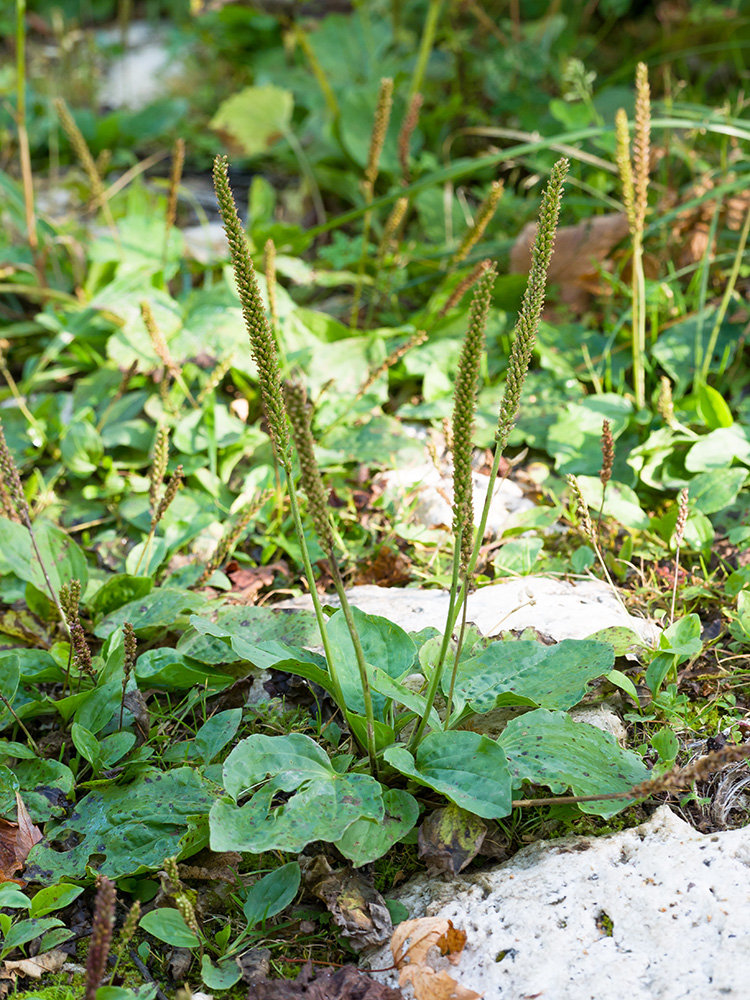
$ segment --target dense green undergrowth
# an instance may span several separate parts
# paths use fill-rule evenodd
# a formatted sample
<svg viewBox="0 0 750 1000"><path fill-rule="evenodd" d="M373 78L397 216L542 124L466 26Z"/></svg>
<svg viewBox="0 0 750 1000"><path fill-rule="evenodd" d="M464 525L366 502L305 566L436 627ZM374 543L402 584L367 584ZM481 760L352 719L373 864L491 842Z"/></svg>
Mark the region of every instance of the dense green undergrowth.
<svg viewBox="0 0 750 1000"><path fill-rule="evenodd" d="M643 784L687 759L690 743L721 733L730 746L744 735L750 575L744 555L750 533L745 280L747 132L739 96L716 109L695 103L706 82L702 68L685 93L666 75L639 73L635 105L629 74L599 82L574 46L575 18L546 7L481 39L452 4L404 4L402 20L369 5L310 24L228 7L171 30L216 33L217 51L229 60L237 24L254 31L255 79L233 71L234 94L197 93L199 128L173 148L171 179L159 184L127 168L171 132L183 94L140 115L93 116L44 103L58 95L35 78L6 130L24 165L25 133L37 192L58 121L71 218L35 210L24 170L3 172L2 426L0 548L0 815L39 835L0 887L1 959L50 952L70 939L72 915L100 875L98 906L114 908L113 886L131 914L116 944L127 979L96 994L102 1000L131 996L139 974L166 983L169 945L194 955L189 983L229 991L244 974L237 960L257 946L270 946L274 974L288 974L287 958L329 957L334 931L342 956L387 936L387 925L352 931L361 911L314 903L322 855L381 902L393 923L406 917L391 888L425 859L453 871L534 837L634 820L662 786ZM486 638L460 616L467 589L530 572L603 576L664 627L655 650L626 628L547 645L532 631ZM218 146L207 119L253 170L241 225L222 159L213 166L228 245L197 261L182 231L194 205L187 178ZM374 471L430 460L417 427L431 435L429 449L453 454L453 530L417 524L405 499L372 488ZM451 588L446 626L413 632L347 605L345 584L395 579ZM469 495L474 449L485 449L493 482L504 454L535 501L489 547ZM621 207L620 232L591 263L561 229L552 255L564 173L569 171L560 224L573 227ZM628 746L567 714L576 704L616 697L629 726ZM507 255L523 221L534 217L545 187L530 277L508 274ZM274 612L273 595L319 591L337 589L341 607ZM493 739L470 728L494 708L514 709L508 725ZM705 823L711 801L694 782L677 802ZM340 63L342 31L368 56ZM615 4L601 4L599 32L616 23ZM687 53L673 46L662 55L676 73ZM740 11L732 37L739 52L747 25ZM464 43L482 57L471 67L458 54ZM614 129L619 106L632 120ZM526 100L507 96L510 79ZM202 878L222 891L192 888Z"/></svg>

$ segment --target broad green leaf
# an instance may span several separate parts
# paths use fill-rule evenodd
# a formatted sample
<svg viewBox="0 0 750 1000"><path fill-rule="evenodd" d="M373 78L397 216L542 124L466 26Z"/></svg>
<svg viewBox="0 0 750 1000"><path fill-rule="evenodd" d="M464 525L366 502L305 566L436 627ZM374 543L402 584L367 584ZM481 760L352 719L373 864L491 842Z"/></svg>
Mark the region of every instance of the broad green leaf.
<svg viewBox="0 0 750 1000"><path fill-rule="evenodd" d="M377 820L383 817L382 787L374 778L364 774L337 774L325 753L312 739L300 734L279 737L252 736L240 742L224 763L224 786L235 801L270 777L266 784L254 794L248 803L240 807L223 800L217 801L210 814L211 845L213 850L237 850L258 853L267 850L299 851L314 840L337 840L351 823L364 816ZM284 801L274 805L274 798L279 792L296 794L284 796Z"/></svg>
<svg viewBox="0 0 750 1000"><path fill-rule="evenodd" d="M561 794L569 788L574 795L608 794L627 790L648 778L650 773L638 754L621 749L612 735L587 724L574 722L567 713L538 709L511 721L497 741L507 754L510 771L517 783L524 781L548 786L554 794ZM625 808L632 799L580 803L581 811L610 817Z"/></svg>
<svg viewBox="0 0 750 1000"><path fill-rule="evenodd" d="M689 472L702 472L714 469L727 469L735 459L746 464L750 464L750 439L747 428L734 424L730 427L717 429L699 439L690 449L685 458L685 466Z"/></svg>
<svg viewBox="0 0 750 1000"><path fill-rule="evenodd" d="M211 638L219 632L204 632L201 626L211 624L220 627L222 636L242 638L251 645L274 640L288 647L310 647L319 646L321 641L315 616L312 611L248 606L220 608L217 614L215 624L197 616L191 617L191 626L181 638L177 647L182 652L204 662L227 662L223 659L213 659L215 655L227 656L228 644L224 642L213 643Z"/></svg>
<svg viewBox="0 0 750 1000"><path fill-rule="evenodd" d="M8 703L12 703L16 694L21 675L20 657L17 654L11 653L0 658L0 692ZM2 714L2 708L0 708L0 714Z"/></svg>
<svg viewBox="0 0 750 1000"><path fill-rule="evenodd" d="M547 449L554 456L557 470L561 473L596 475L601 465L601 431L603 418L609 419L615 439L624 431L633 409L632 402L611 392L588 397L579 403L570 403L563 411L558 413L556 420L548 430Z"/></svg>
<svg viewBox="0 0 750 1000"><path fill-rule="evenodd" d="M603 511L604 515L611 518L626 527L645 531L649 525L648 517L641 507L637 494L625 484L610 480L607 485L604 495L605 499ZM577 477L584 498L592 512L599 512L602 501L602 484L598 476L581 476Z"/></svg>
<svg viewBox="0 0 750 1000"><path fill-rule="evenodd" d="M158 939L175 947L190 948L199 947L200 940L194 932L188 927L182 914L176 909L169 907L160 907L144 915L139 922L140 927Z"/></svg>
<svg viewBox="0 0 750 1000"><path fill-rule="evenodd" d="M44 934L49 929L62 926L62 921L57 918L40 918L23 920L14 924L2 940L2 948L0 952L0 961L16 948Z"/></svg>
<svg viewBox="0 0 750 1000"><path fill-rule="evenodd" d="M56 910L63 909L71 903L84 891L84 887L68 884L59 884L44 888L35 894L31 902L30 916L35 917L42 917Z"/></svg>
<svg viewBox="0 0 750 1000"><path fill-rule="evenodd" d="M126 574L118 574L106 581L88 604L94 616L101 617L107 615L130 602L143 599L152 591L154 584L153 578L144 576L130 576Z"/></svg>
<svg viewBox="0 0 750 1000"><path fill-rule="evenodd" d="M707 515L720 511L732 504L747 479L747 470L740 468L723 468L699 474L689 483L689 497L692 505L699 511Z"/></svg>
<svg viewBox="0 0 750 1000"><path fill-rule="evenodd" d="M68 427L61 441L61 453L63 462L67 472L79 478L88 478L99 470L104 453L104 446L100 435L90 420L92 414L89 408L87 418L80 413Z"/></svg>
<svg viewBox="0 0 750 1000"><path fill-rule="evenodd" d="M711 430L730 427L734 422L730 408L719 392L711 386L701 385L698 392L698 411L706 426Z"/></svg>
<svg viewBox="0 0 750 1000"><path fill-rule="evenodd" d="M206 765L210 763L223 748L234 736L242 720L242 708L236 708L220 712L208 719L196 734L195 739L196 746Z"/></svg>
<svg viewBox="0 0 750 1000"><path fill-rule="evenodd" d="M16 807L16 794L20 789L20 785L17 777L10 769L4 765L0 765L0 816L5 816Z"/></svg>
<svg viewBox="0 0 750 1000"><path fill-rule="evenodd" d="M46 885L53 884L64 878L82 878L92 855L98 855L97 870L113 879L160 866L165 857L187 853L188 846L193 854L205 844L205 836L198 821L208 813L215 796L214 788L190 768L177 768L165 773L152 772L140 775L128 785L113 785L95 788L79 800L73 813L47 828L45 841L35 846L28 857L28 876ZM61 851L48 846L67 839L72 833L80 839L74 846Z"/></svg>
<svg viewBox="0 0 750 1000"><path fill-rule="evenodd" d="M614 650L609 644L594 641L565 639L551 646L532 641L493 642L477 655L460 663L456 679L455 696L457 704L470 704L473 711L483 713L502 705L537 705L552 709L567 709L580 702L592 680L607 673L614 666Z"/></svg>
<svg viewBox="0 0 750 1000"><path fill-rule="evenodd" d="M675 397L681 396L695 375L696 342L700 342L703 350L707 348L709 335L715 322L717 307L712 305L705 308L702 312L687 316L661 331L651 350L652 356L664 369L676 384ZM742 325L724 320L721 324L713 356L710 360L709 371L718 371L721 364L730 364L741 337Z"/></svg>
<svg viewBox="0 0 750 1000"><path fill-rule="evenodd" d="M32 901L21 890L15 883L9 882L4 882L0 884L0 910L5 908L30 910Z"/></svg>
<svg viewBox="0 0 750 1000"><path fill-rule="evenodd" d="M74 722L71 728L71 737L77 750L92 767L95 773L98 769L100 760L100 748L99 743L94 735L86 728Z"/></svg>
<svg viewBox="0 0 750 1000"><path fill-rule="evenodd" d="M210 689L224 688L233 682L233 676L215 670L205 664L194 661L173 649L166 647L148 650L139 656L136 662L135 675L140 685L144 687L156 687L166 689L189 689L197 685L207 685Z"/></svg>
<svg viewBox="0 0 750 1000"><path fill-rule="evenodd" d="M411 690L399 681L394 679L377 666L372 669L371 680L372 688L376 691L397 703L401 704L421 718L426 707L426 700L424 696ZM429 721L430 727L436 730L441 728L441 723L437 713L433 707L430 712Z"/></svg>
<svg viewBox="0 0 750 1000"><path fill-rule="evenodd" d="M135 743L136 737L134 733L126 731L119 731L111 734L100 741L101 762L101 766L105 768L110 767L116 763L129 752Z"/></svg>
<svg viewBox="0 0 750 1000"><path fill-rule="evenodd" d="M334 846L357 867L367 864L383 856L392 846L403 838L416 824L419 814L419 807L415 798L404 789L389 789L383 793L384 813L382 820L360 819L351 824Z"/></svg>
<svg viewBox="0 0 750 1000"><path fill-rule="evenodd" d="M83 552L69 535L45 519L39 518L33 524L34 536L53 588L58 592L61 584L75 578L80 580L82 591L86 588L88 577L87 563ZM23 581L33 583L39 590L46 591L47 586L26 528L20 524L0 517L0 574L11 572Z"/></svg>
<svg viewBox="0 0 750 1000"><path fill-rule="evenodd" d="M497 555L495 562L497 569L501 575L527 575L532 572L535 563L541 553L544 543L543 538L537 536L512 539L502 546Z"/></svg>
<svg viewBox="0 0 750 1000"><path fill-rule="evenodd" d="M454 732L434 732L427 735L417 749L416 759L403 747L392 747L385 751L385 760L404 775L444 795L458 806L485 818L500 818L511 812L511 779L504 751L492 740L473 732L458 731Z"/></svg>
<svg viewBox="0 0 750 1000"><path fill-rule="evenodd" d="M352 608L352 613L359 636L365 660L368 665L375 665L390 677L400 679L412 668L416 655L416 647L412 638L399 626L380 616L366 614L356 608ZM360 678L352 641L343 611L339 610L328 621L328 631L333 657L341 684L347 707L358 714L363 715L365 710ZM373 707L377 718L385 722L383 714L386 699L375 690L373 694Z"/></svg>
<svg viewBox="0 0 750 1000"><path fill-rule="evenodd" d="M147 639L151 638L161 630L177 627L180 617L202 609L206 603L206 599L200 595L182 589L165 586L126 604L106 616L97 626L94 631L99 638L106 638L116 629L121 628L125 621L129 621L133 626L138 637Z"/></svg>
<svg viewBox="0 0 750 1000"><path fill-rule="evenodd" d="M684 657L696 656L702 649L702 643L701 639L702 625L699 615L694 612L678 620L660 633L659 649Z"/></svg>
<svg viewBox="0 0 750 1000"><path fill-rule="evenodd" d="M203 982L210 990L226 990L238 982L242 975L242 971L234 958L222 959L216 965L208 956L204 954L201 961L201 974Z"/></svg>
<svg viewBox="0 0 750 1000"><path fill-rule="evenodd" d="M394 729L387 724L375 719L373 727L376 751L378 752L388 746L392 745L395 741L396 735ZM363 747L367 745L367 721L365 717L346 710L346 720L359 745Z"/></svg>
<svg viewBox="0 0 750 1000"><path fill-rule="evenodd" d="M228 133L241 145L245 154L251 157L265 152L289 130L294 106L294 99L291 91L269 84L246 87L222 102L210 124L210 128Z"/></svg>
<svg viewBox="0 0 750 1000"><path fill-rule="evenodd" d="M248 927L252 927L278 914L294 900L299 888L301 877L300 868L298 862L291 862L274 870L252 885L248 891L243 906L243 913L248 923Z"/></svg>
<svg viewBox="0 0 750 1000"><path fill-rule="evenodd" d="M72 772L66 765L53 759L35 759L22 760L16 763L13 770L19 782L24 802L34 823L41 823L53 818L64 816L69 805L68 799L72 797L75 786L75 780Z"/></svg>

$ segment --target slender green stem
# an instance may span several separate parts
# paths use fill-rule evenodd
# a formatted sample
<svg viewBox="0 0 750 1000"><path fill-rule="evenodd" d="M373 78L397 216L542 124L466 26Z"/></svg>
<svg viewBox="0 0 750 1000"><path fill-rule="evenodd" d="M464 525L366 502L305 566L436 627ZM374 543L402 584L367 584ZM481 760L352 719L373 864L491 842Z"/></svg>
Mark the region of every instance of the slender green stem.
<svg viewBox="0 0 750 1000"><path fill-rule="evenodd" d="M430 0L428 9L421 36L420 45L408 95L409 99L415 94L421 92L424 75L433 47L443 0Z"/></svg>
<svg viewBox="0 0 750 1000"><path fill-rule="evenodd" d="M16 60L17 82L17 126L21 172L23 187L28 243L35 256L38 244L35 215L33 181L28 134L26 124L26 71L25 48L26 34L25 30L26 0L16 0ZM39 276L41 282L42 276L41 270Z"/></svg>
<svg viewBox="0 0 750 1000"><path fill-rule="evenodd" d="M290 503L290 507L300 548L306 578L308 583L330 677L334 692L334 697L343 714L346 709L346 704L334 661L332 653L326 624L326 620L317 590L315 578L306 541L298 503L295 485L290 471L285 466L285 476Z"/></svg>
<svg viewBox="0 0 750 1000"><path fill-rule="evenodd" d="M425 708L419 723L411 738L408 748L413 754L420 742L435 700L442 676L443 669L447 654L456 618L456 598L458 587L461 559L461 531L454 541L454 549L451 588L449 594L449 604L446 623L439 653L425 695ZM466 588L465 585L459 596L459 601L463 599Z"/></svg>
<svg viewBox="0 0 750 1000"><path fill-rule="evenodd" d="M345 590L338 566L331 551L329 556L334 584L341 603L341 607L353 645L359 674L365 708L367 739L367 750L370 766L373 776L378 777L378 771L374 727L374 711L367 667L359 635Z"/></svg>
<svg viewBox="0 0 750 1000"><path fill-rule="evenodd" d="M711 333L704 357L701 372L701 383L705 385L708 375L711 359L716 346L721 326L723 321L738 278L743 255L750 231L750 208L748 208L740 235L739 242L735 255L732 269Z"/></svg>
<svg viewBox="0 0 750 1000"><path fill-rule="evenodd" d="M464 600L462 606L462 615L461 626L454 654L453 664L446 708L444 728L447 730L450 726L450 722L452 713L454 692L458 669L460 656L465 636L467 621L467 612L468 602Z"/></svg>

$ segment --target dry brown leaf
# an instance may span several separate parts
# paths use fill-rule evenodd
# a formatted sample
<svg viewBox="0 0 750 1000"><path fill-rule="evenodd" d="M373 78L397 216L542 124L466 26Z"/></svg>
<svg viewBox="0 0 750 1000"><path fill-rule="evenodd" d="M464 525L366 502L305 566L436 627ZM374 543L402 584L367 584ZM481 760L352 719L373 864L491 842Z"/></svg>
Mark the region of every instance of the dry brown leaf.
<svg viewBox="0 0 750 1000"><path fill-rule="evenodd" d="M68 956L60 950L54 950L32 958L28 958L17 961L4 961L3 968L4 973L13 973L19 976L40 979L43 975L59 971L67 960Z"/></svg>
<svg viewBox="0 0 750 1000"><path fill-rule="evenodd" d="M258 594L262 589L273 584L276 573L288 576L288 567L286 563L281 561L261 567L241 568L236 561L232 561L227 566L225 570L232 583L231 599L233 603L240 603L250 605L254 604Z"/></svg>
<svg viewBox="0 0 750 1000"><path fill-rule="evenodd" d="M449 919L437 917L427 917L401 922L395 930L391 942L391 949L396 967L399 971L399 982L402 987L408 982L412 984L416 1000L477 1000L483 995L458 984L444 969L437 973L427 962L427 957L433 946L453 964L458 961L466 941L466 933L454 927Z"/></svg>
<svg viewBox="0 0 750 1000"><path fill-rule="evenodd" d="M20 880L13 878L14 874L22 868L32 847L42 839L42 832L32 822L20 795L16 791L17 813L18 822L14 823L4 819L0 819L0 881L12 881L23 884Z"/></svg>
<svg viewBox="0 0 750 1000"><path fill-rule="evenodd" d="M612 213L584 220L574 226L562 227L558 229L555 241L555 248L548 274L548 283L560 285L560 300L574 308L585 308L590 294L599 290L599 267L609 256L614 247L629 234L628 217L622 213ZM510 271L517 273L528 273L531 265L531 247L538 227L535 221L526 225L517 238L510 255Z"/></svg>
<svg viewBox="0 0 750 1000"><path fill-rule="evenodd" d="M399 986L404 986L407 981L412 983L416 1000L479 1000L483 995L460 985L444 970L437 972L428 967L407 966L400 972Z"/></svg>

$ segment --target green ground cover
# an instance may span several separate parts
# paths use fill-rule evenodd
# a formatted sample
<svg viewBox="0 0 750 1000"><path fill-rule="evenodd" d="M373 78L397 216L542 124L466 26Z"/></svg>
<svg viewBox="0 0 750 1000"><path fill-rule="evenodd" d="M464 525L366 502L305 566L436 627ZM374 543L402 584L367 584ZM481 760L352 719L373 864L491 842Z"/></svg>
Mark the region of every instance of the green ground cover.
<svg viewBox="0 0 750 1000"><path fill-rule="evenodd" d="M740 759L746 733L750 428L746 243L750 225L744 59L750 24L744 5L693 4L677 21L630 3L503 5L441 2L361 3L341 12L290 4L238 5L18 4L0 17L8 59L2 72L0 284L0 817L0 988L45 997L11 963L76 946L89 971L73 983L46 973L56 996L151 997L179 982L239 997L254 974L292 978L307 959L345 963L408 914L389 896L399 881L428 864L455 871L533 839L638 822L656 796L678 804L702 830L745 823L743 799L718 819L709 774ZM461 618L467 590L527 573L603 577L631 609L662 624L658 649L648 649L628 629L546 645L532 632L486 640ZM148 106L133 111L90 106L90 84L122 50L96 33L145 16L181 69ZM452 531L421 527L406 504L372 487L375 473L426 456L416 426L453 454L455 499ZM357 582L449 587L453 598L445 628L408 632L388 620L316 597ZM487 546L469 486L473 451L484 448L489 473L515 476L536 503ZM567 714L577 703L618 697L629 731L627 747ZM469 730L470 720L502 705L520 712L496 740ZM316 594L315 611L274 612L277 597ZM675 787L672 769L709 750L718 752ZM227 235L199 253L187 228L215 236L219 219ZM518 234L538 219L524 248Z"/></svg>

